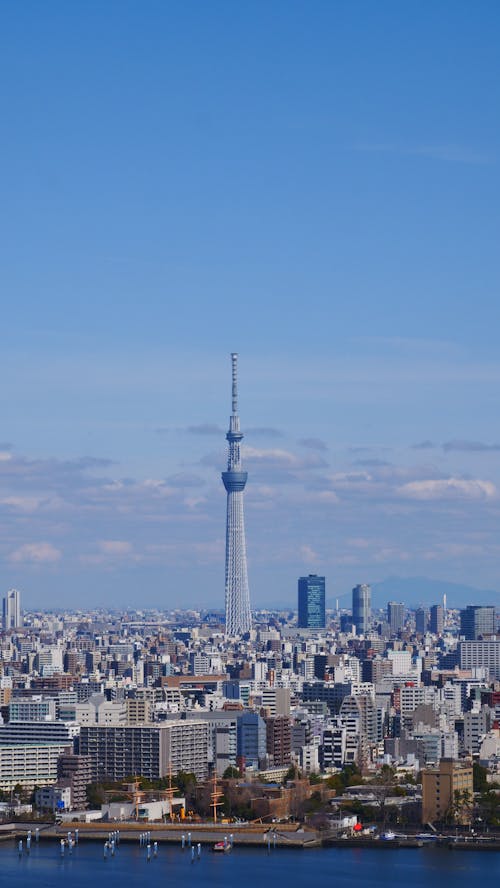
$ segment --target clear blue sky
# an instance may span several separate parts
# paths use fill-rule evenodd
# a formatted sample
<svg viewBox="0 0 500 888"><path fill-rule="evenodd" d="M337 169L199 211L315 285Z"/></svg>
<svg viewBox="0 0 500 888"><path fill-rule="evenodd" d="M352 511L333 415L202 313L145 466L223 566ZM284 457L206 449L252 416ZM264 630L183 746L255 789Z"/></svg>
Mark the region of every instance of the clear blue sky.
<svg viewBox="0 0 500 888"><path fill-rule="evenodd" d="M0 463L0 575L3 588L19 585L30 604L93 602L222 605L225 496L220 480L229 410L229 351L240 351L241 410L250 476L246 500L251 592L254 603L295 602L296 576L312 570L327 575L329 595L344 595L356 582L419 574L499 588L500 412L499 301L500 8L497 2L191 2L6 2L0 3L0 282L2 301L2 456Z"/></svg>

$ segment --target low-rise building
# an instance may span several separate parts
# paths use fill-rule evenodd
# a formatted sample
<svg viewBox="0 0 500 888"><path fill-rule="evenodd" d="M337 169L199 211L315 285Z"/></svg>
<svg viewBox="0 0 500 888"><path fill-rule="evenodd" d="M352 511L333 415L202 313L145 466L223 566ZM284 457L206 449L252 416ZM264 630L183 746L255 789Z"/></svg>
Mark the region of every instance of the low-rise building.
<svg viewBox="0 0 500 888"><path fill-rule="evenodd" d="M437 768L427 769L422 770L422 823L428 823L439 822L445 820L452 822L465 823L470 822L472 814L473 788L473 773L472 764L442 758Z"/></svg>

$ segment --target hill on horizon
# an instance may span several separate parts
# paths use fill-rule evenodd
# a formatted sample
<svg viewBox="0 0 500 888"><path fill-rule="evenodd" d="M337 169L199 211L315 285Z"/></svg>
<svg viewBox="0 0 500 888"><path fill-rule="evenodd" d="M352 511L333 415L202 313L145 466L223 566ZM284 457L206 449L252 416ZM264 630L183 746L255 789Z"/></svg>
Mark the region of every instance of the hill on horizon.
<svg viewBox="0 0 500 888"><path fill-rule="evenodd" d="M388 601L403 601L408 607L428 606L442 603L443 595L447 595L447 607L452 608L461 608L471 604L491 605L500 606L500 597L497 591L480 589L469 585L433 579L426 577L400 577L394 576L372 584L372 606L377 608L384 607ZM335 607L336 597L330 597L327 602L327 608ZM346 598L344 594L341 598L341 607L351 607L346 602Z"/></svg>

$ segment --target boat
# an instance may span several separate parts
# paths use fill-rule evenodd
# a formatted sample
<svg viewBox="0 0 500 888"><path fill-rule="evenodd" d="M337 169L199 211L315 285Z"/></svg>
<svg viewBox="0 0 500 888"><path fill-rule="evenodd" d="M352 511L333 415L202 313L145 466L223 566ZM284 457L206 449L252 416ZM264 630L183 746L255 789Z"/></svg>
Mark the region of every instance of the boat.
<svg viewBox="0 0 500 888"><path fill-rule="evenodd" d="M391 841L395 840L396 836L394 832L390 831L389 831L382 833L380 838L385 841Z"/></svg>
<svg viewBox="0 0 500 888"><path fill-rule="evenodd" d="M228 852L231 850L231 846L229 842L225 841L219 841L214 844L212 851L222 853Z"/></svg>

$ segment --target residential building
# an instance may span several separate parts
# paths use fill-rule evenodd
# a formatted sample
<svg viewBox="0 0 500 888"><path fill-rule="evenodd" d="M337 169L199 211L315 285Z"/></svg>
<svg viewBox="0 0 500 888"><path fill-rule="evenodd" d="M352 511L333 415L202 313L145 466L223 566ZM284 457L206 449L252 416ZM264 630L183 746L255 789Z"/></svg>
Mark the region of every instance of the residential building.
<svg viewBox="0 0 500 888"><path fill-rule="evenodd" d="M72 751L72 747L62 743L34 743L32 744L16 744L0 746L0 790L5 791L13 790L16 785L28 788L55 783L57 776L57 763L60 756Z"/></svg>
<svg viewBox="0 0 500 888"><path fill-rule="evenodd" d="M277 716L265 718L266 726L266 750L270 758L270 762L272 766L284 766L290 763L291 759L291 725L290 718L286 716Z"/></svg>
<svg viewBox="0 0 500 888"><path fill-rule="evenodd" d="M57 767L57 772L58 782L62 785L69 785L71 792L71 809L81 810L87 807L87 798L86 793L87 787L92 781L92 763L90 757L81 755L69 754L64 754L58 758Z"/></svg>
<svg viewBox="0 0 500 888"><path fill-rule="evenodd" d="M200 720L173 720L157 725L82 725L80 737L80 753L91 757L93 781L100 779L120 780L137 775L158 779L167 775L170 767L174 775L180 771L193 772L198 779L205 779L208 773L209 728L207 722Z"/></svg>

